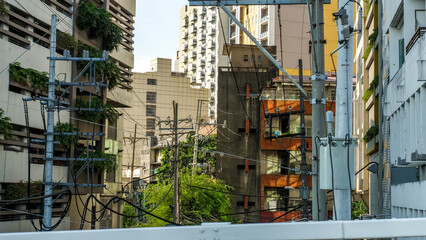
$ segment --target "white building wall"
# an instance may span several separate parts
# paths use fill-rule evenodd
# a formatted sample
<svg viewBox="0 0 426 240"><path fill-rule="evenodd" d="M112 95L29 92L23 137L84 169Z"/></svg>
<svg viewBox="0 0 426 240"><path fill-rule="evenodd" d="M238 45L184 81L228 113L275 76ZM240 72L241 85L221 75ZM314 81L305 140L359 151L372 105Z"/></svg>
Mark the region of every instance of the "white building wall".
<svg viewBox="0 0 426 240"><path fill-rule="evenodd" d="M409 218L426 217L426 195L424 191L426 188L426 181L417 182L407 183L395 185L391 187L391 208L392 206L391 213L393 218Z"/></svg>

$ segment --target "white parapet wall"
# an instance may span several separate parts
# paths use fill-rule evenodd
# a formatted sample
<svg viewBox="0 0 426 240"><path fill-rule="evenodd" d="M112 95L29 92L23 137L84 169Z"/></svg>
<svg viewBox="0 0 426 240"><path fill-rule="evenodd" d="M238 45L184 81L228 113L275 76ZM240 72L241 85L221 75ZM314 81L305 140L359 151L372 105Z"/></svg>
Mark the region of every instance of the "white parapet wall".
<svg viewBox="0 0 426 240"><path fill-rule="evenodd" d="M420 182L414 182L395 185L391 187L391 199L392 213L392 217L397 218L426 218L426 181L422 181Z"/></svg>

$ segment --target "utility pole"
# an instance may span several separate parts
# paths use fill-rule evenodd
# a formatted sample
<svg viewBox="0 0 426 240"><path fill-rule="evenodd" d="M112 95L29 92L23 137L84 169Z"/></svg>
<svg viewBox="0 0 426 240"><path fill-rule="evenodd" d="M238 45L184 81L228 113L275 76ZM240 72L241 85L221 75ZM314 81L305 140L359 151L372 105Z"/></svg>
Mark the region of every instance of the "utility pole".
<svg viewBox="0 0 426 240"><path fill-rule="evenodd" d="M352 27L353 21L353 4L347 4L347 0L339 0L338 3L339 15L340 21L338 21L338 31L339 47L343 47L337 52L337 78L338 80L336 90L336 122L335 137L343 139L347 136L352 140L352 110L353 88L353 38L349 29ZM352 182L351 185L343 189L342 188L334 189L335 207L334 211L336 211L335 220L351 220L351 196ZM348 177L350 180L351 176L346 175L341 175L343 179L336 178L335 181L345 181ZM336 161L344 161L344 159L336 159ZM348 158L346 162L350 162Z"/></svg>
<svg viewBox="0 0 426 240"><path fill-rule="evenodd" d="M179 225L181 221L180 217L181 213L180 208L180 184L179 169L178 140L178 103L177 103L173 101L174 123L174 144L175 142L174 151L174 191L173 212L173 222Z"/></svg>
<svg viewBox="0 0 426 240"><path fill-rule="evenodd" d="M195 167L197 163L198 145L199 140L198 137L199 137L198 133L200 124L199 123L200 120L199 115L200 115L202 111L201 112L202 106L202 102L207 100L198 100L196 118L195 128L194 145L193 162L193 168Z"/></svg>
<svg viewBox="0 0 426 240"><path fill-rule="evenodd" d="M308 207L308 201L310 194L309 188L307 185L307 174L308 168L306 160L306 143L305 139L306 133L305 129L304 108L304 98L302 94L300 94L300 106L301 118L300 122L301 134L301 143L300 147L301 155L301 159L302 181L302 186L300 189L300 198L301 196L303 206L302 211L302 218L307 220L309 216ZM303 70L302 59L299 59L299 83L303 88Z"/></svg>
<svg viewBox="0 0 426 240"><path fill-rule="evenodd" d="M326 102L325 97L325 80L328 78L325 76L324 55L324 32L323 9L324 0L312 0L312 24L311 28L312 34L312 70L313 76L311 77L312 83L312 97L310 101L312 105L312 134L313 144L315 144L317 137L326 137L325 120L325 106ZM312 149L312 155L314 159L312 162L312 171L317 174L312 176L312 215L314 221L323 221L327 220L327 194L326 190L321 190L319 185L321 174L319 171L319 154L315 145ZM308 10L310 13L310 7L308 3Z"/></svg>
<svg viewBox="0 0 426 240"><path fill-rule="evenodd" d="M45 196L49 196L44 199L44 208L43 221L44 227L49 231L51 227L52 207L52 177L54 149L54 122L55 100L54 102L55 94L55 59L54 59L56 52L56 25L57 19L56 15L51 15L51 26L50 49L49 72L49 79L47 109L48 115L46 139L46 149L45 172Z"/></svg>
<svg viewBox="0 0 426 240"><path fill-rule="evenodd" d="M133 142L132 158L131 167L130 185L129 190L129 197L131 201L133 198L133 180L134 162L135 158L136 140L137 128L137 124L135 123L134 133Z"/></svg>

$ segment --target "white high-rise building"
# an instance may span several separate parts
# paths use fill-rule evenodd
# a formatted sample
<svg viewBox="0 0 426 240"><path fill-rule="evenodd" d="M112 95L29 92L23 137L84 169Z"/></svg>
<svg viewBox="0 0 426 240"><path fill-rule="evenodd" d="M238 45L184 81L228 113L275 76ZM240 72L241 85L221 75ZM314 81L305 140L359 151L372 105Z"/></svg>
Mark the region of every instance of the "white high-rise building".
<svg viewBox="0 0 426 240"><path fill-rule="evenodd" d="M193 7L185 6L181 8L180 17L180 39L179 50L177 55L178 67L177 71L187 74L190 80L191 86L197 88L204 88L210 90L209 115L212 120L216 119L217 103L217 86L218 66L227 66L228 60L227 56L223 55L224 33L228 43L227 33L228 35L228 17L216 7ZM223 26L223 32L221 27L219 26Z"/></svg>

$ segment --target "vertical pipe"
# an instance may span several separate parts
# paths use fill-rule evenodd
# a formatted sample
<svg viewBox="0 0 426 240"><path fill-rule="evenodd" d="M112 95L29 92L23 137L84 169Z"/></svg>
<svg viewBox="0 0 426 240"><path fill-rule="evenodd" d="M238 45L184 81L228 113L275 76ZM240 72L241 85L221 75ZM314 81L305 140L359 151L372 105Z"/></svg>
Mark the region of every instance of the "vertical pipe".
<svg viewBox="0 0 426 240"><path fill-rule="evenodd" d="M49 231L51 226L52 208L52 196L49 196L52 194L52 182L53 160L53 155L54 151L53 147L54 141L54 121L55 101L53 100L55 96L55 66L56 44L56 23L57 19L56 15L51 15L51 28L50 49L49 72L48 101L48 106L47 110L48 114L46 144L45 183L45 196L48 196L44 200L44 207L43 222L45 230Z"/></svg>

